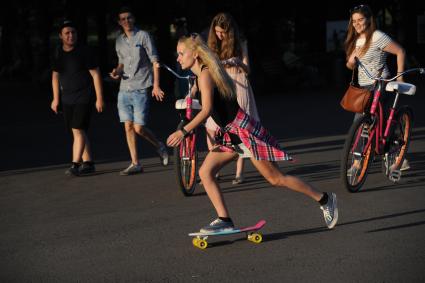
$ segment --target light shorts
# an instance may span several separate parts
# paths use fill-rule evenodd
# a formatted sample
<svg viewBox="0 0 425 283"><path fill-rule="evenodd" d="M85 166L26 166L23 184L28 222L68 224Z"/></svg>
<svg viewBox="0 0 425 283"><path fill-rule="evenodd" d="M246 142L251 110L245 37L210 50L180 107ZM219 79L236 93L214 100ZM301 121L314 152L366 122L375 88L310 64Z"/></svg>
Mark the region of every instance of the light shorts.
<svg viewBox="0 0 425 283"><path fill-rule="evenodd" d="M120 120L120 122L124 122L131 121L136 124L138 124L143 126L147 124L147 121L149 112L151 97L149 93L150 88L146 88L148 89L129 91L120 91L118 94L118 99L117 104Z"/></svg>

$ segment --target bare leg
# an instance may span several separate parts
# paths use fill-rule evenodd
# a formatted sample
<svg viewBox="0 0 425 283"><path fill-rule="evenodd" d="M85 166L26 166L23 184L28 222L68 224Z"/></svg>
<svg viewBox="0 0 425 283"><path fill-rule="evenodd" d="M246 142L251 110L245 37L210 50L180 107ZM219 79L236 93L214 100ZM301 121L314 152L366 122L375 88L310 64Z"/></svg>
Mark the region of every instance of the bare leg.
<svg viewBox="0 0 425 283"><path fill-rule="evenodd" d="M144 126L135 124L134 127L136 133L145 139L153 145L155 146L158 150L160 145L159 142L153 133L150 129Z"/></svg>
<svg viewBox="0 0 425 283"><path fill-rule="evenodd" d="M138 156L136 134L134 130L133 123L129 121L126 121L125 124L125 129L127 142L131 158L132 162L132 164L139 164Z"/></svg>
<svg viewBox="0 0 425 283"><path fill-rule="evenodd" d="M237 155L236 153L226 152L220 152L210 151L206 157L200 169L199 170L199 174L203 184L206 192L212 203L219 217L229 217L229 214L221 192L216 180L215 175L221 168L233 160L234 160Z"/></svg>
<svg viewBox="0 0 425 283"><path fill-rule="evenodd" d="M244 159L242 158L238 158L237 162L236 163L236 177L243 177L242 174L243 176L244 163Z"/></svg>
<svg viewBox="0 0 425 283"><path fill-rule="evenodd" d="M215 136L215 130L213 130L206 128L206 134L208 150L211 151L214 147L216 144L214 136ZM215 175L215 178L218 179L219 177L219 171L217 171Z"/></svg>
<svg viewBox="0 0 425 283"><path fill-rule="evenodd" d="M73 146L72 161L76 163L80 162L83 155L83 160L87 157L91 158L90 153L90 148L89 146L86 150L86 143L88 143L88 139L84 130L72 128L73 138Z"/></svg>
<svg viewBox="0 0 425 283"><path fill-rule="evenodd" d="M212 150L213 146L214 148L215 142L215 138L214 140L215 132L216 131L206 128L206 132L207 142L208 150Z"/></svg>
<svg viewBox="0 0 425 283"><path fill-rule="evenodd" d="M298 178L290 175L285 175L269 161L257 160L251 157L251 161L261 174L265 177L268 182L274 186L282 187L286 187L290 189L304 194L318 201L322 198L323 194L314 188L310 185Z"/></svg>
<svg viewBox="0 0 425 283"><path fill-rule="evenodd" d="M91 146L88 138L86 134L87 133L84 133L85 139L85 144L83 153L82 157L82 161L92 161L91 150Z"/></svg>

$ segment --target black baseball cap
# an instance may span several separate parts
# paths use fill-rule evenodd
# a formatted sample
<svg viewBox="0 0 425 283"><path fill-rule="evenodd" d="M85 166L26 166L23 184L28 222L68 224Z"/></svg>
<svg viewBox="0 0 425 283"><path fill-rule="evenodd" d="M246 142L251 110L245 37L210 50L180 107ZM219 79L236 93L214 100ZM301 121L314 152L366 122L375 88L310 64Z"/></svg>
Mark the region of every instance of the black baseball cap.
<svg viewBox="0 0 425 283"><path fill-rule="evenodd" d="M64 20L60 23L59 29L59 33L61 33L63 28L68 27L72 27L76 29L76 26L73 21L66 19Z"/></svg>

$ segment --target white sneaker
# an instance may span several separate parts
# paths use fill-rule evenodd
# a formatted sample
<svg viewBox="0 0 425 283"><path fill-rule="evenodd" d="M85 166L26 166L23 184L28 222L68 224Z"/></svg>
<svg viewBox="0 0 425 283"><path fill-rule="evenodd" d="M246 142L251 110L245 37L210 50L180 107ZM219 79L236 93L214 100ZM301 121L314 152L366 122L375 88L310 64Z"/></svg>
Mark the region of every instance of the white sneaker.
<svg viewBox="0 0 425 283"><path fill-rule="evenodd" d="M124 176L131 175L144 172L143 171L143 169L141 165L139 164L130 164L128 167L120 172L120 175Z"/></svg>
<svg viewBox="0 0 425 283"><path fill-rule="evenodd" d="M161 142L159 142L159 149L157 151L158 155L159 154L161 162L163 166L167 166L168 164L168 154L166 146Z"/></svg>
<svg viewBox="0 0 425 283"><path fill-rule="evenodd" d="M404 159L401 167L400 170L401 171L409 170L411 168L409 163L407 159Z"/></svg>
<svg viewBox="0 0 425 283"><path fill-rule="evenodd" d="M241 176L234 177L236 178L232 181L232 185L236 185L244 183L244 178L241 174Z"/></svg>
<svg viewBox="0 0 425 283"><path fill-rule="evenodd" d="M331 229L336 225L338 218L337 198L335 193L328 193L328 202L324 205L320 207L322 209L323 213L324 219L328 228Z"/></svg>
<svg viewBox="0 0 425 283"><path fill-rule="evenodd" d="M234 225L232 221L228 222L226 222L222 220L219 218L217 218L208 225L200 229L200 232L203 233L219 232L224 231L230 231L234 229Z"/></svg>

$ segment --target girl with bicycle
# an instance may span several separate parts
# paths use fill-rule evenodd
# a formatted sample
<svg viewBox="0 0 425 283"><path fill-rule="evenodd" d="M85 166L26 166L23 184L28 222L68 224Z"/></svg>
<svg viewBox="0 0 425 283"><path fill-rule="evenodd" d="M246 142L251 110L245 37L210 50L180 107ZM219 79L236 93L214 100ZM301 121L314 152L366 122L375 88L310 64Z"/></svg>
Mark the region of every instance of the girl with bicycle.
<svg viewBox="0 0 425 283"><path fill-rule="evenodd" d="M250 70L249 63L247 41L241 37L237 24L231 15L227 13L219 13L213 19L211 23L208 38L208 45L211 50L215 52L221 61L226 71L233 80L235 84L238 104L251 118L260 121L253 92L247 76ZM212 149L215 143L214 138L215 132L218 126L210 116L206 122L205 126L207 131L207 141L209 149ZM243 174L244 162L244 158L238 158L236 165L236 170L235 179L231 182L234 184L240 184L244 182Z"/></svg>
<svg viewBox="0 0 425 283"><path fill-rule="evenodd" d="M292 159L279 147L277 142L259 122L252 118L238 106L234 83L223 67L218 58L208 47L196 33L179 40L177 46L178 61L183 69L190 69L197 77L198 85L202 98L202 109L186 126L170 135L166 141L169 146L177 147L186 135L200 125L211 115L216 124L220 127L217 131L215 137L217 144L207 155L199 171L205 189L219 217L199 231L204 232L228 230L234 229L234 225L215 177L216 173L227 164L239 156L249 157L256 168L273 186L284 187L304 194L319 202L328 228L333 228L336 224L338 217L337 201L335 193L322 193L298 178L281 173L277 167L273 165L272 161L288 160Z"/></svg>
<svg viewBox="0 0 425 283"><path fill-rule="evenodd" d="M397 73L401 73L404 71L405 57L405 52L403 48L386 34L376 28L376 23L371 8L366 5L359 5L350 10L350 17L345 45L345 50L347 58L346 67L352 70L356 67L355 56L360 59L368 70L370 70L373 77L377 77L381 76L385 78L390 77L389 69L386 62L388 53L395 55L397 58ZM357 80L360 87L373 90L375 86L375 81L369 78L362 69L358 69L358 76L353 80ZM401 170L408 170L410 167L406 159ZM355 120L359 119L362 115L361 113L356 113L354 119ZM402 75L396 80L403 81ZM351 172L346 173L351 175Z"/></svg>

